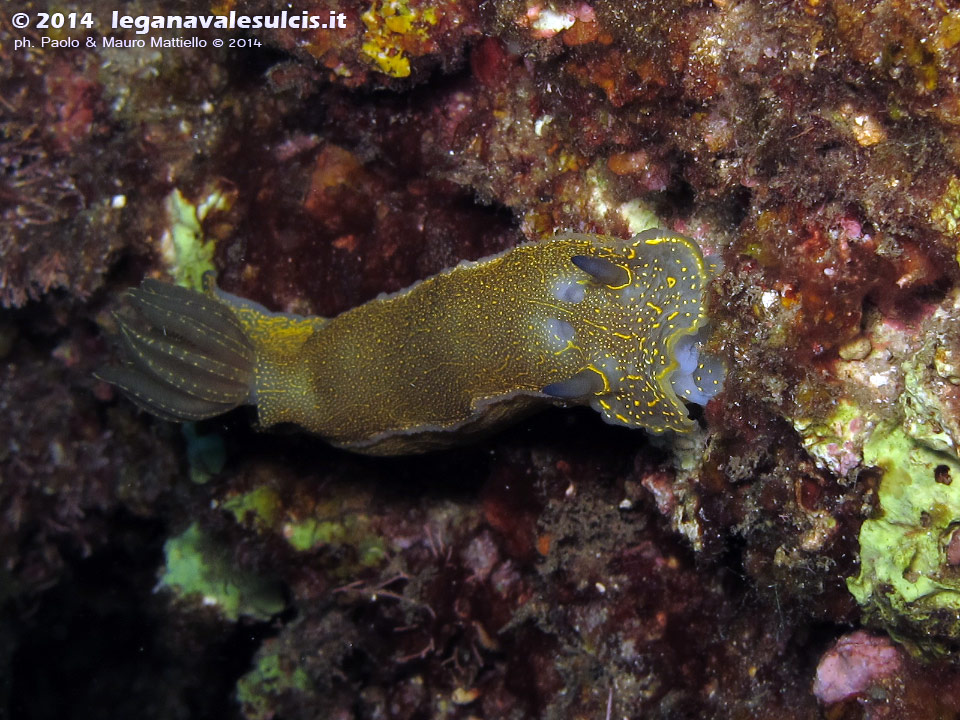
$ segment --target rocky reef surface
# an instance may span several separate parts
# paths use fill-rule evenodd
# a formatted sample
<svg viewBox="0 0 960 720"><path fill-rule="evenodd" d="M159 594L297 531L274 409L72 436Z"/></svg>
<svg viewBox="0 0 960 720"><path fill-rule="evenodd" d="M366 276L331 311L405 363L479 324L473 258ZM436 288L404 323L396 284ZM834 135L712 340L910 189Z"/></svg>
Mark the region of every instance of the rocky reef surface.
<svg viewBox="0 0 960 720"><path fill-rule="evenodd" d="M15 30L9 14L82 10L39 0L0 10L0 557L0 716L289 719L446 718L960 718L960 9L927 0L672 0L609 2L305 0L290 11L339 18L336 29L228 30L110 29L111 5L93 1L94 27ZM334 450L303 434L259 434L245 411L182 428L142 414L91 373L114 357L110 340L123 289L150 275L192 285L210 268L223 288L280 311L329 316L451 266L564 230L628 235L653 217L696 240L722 266L710 289L711 350L727 359L727 386L698 416L701 432L665 440L606 425L591 411L548 411L467 449L379 460ZM136 0L120 10L127 15L275 15L289 7L275 0ZM151 47L150 37L204 39L207 46ZM42 37L78 40L78 47L43 47ZM215 38L241 38L240 47L213 48Z"/></svg>

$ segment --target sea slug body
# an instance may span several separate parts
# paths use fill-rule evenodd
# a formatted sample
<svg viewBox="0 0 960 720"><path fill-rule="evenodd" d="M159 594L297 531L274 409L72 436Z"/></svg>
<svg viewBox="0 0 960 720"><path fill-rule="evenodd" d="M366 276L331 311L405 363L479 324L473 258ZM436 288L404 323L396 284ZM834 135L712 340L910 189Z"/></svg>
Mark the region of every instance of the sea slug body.
<svg viewBox="0 0 960 720"><path fill-rule="evenodd" d="M119 319L127 363L99 372L142 407L168 420L194 420L217 415L241 404L256 404L260 424L294 423L340 447L363 453L387 455L420 452L461 443L545 404L590 404L609 422L655 432L693 430L683 400L704 404L720 390L724 375L723 363L699 350L705 335L704 288L712 273L695 242L665 229L652 229L625 241L606 236L568 233L476 261L466 261L397 293L384 295L331 319L279 314L210 286L204 294L149 280L129 294L133 312Z"/></svg>

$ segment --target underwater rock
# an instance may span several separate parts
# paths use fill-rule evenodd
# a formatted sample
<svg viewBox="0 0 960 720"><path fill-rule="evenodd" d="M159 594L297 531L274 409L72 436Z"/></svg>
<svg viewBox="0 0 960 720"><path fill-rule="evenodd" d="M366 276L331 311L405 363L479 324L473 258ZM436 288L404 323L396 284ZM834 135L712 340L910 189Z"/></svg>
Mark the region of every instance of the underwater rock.
<svg viewBox="0 0 960 720"><path fill-rule="evenodd" d="M863 631L856 631L840 638L835 645L821 658L812 690L818 699L825 704L833 704L853 696L868 694L875 683L890 676L896 676L902 669L901 652L888 638L871 635Z"/></svg>

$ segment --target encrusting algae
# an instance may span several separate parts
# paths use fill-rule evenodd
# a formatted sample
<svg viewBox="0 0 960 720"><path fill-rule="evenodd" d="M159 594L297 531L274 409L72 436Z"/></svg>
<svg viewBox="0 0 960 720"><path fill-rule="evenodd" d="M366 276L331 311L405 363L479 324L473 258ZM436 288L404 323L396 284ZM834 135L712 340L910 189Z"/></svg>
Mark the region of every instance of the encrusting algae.
<svg viewBox="0 0 960 720"><path fill-rule="evenodd" d="M609 422L656 432L693 430L683 401L704 404L721 388L725 371L719 359L699 352L707 321L702 296L713 269L692 240L657 227L626 241L600 235L562 234L544 242L521 245L502 254L472 262L468 261L392 295L384 295L331 319L273 313L257 304L219 291L209 280L204 295L149 279L128 294L137 316L119 320L128 363L101 371L99 377L116 385L143 408L167 420L197 420L214 416L243 404L255 404L261 424L294 423L347 450L380 455L415 453L460 443L544 404L591 405Z"/></svg>

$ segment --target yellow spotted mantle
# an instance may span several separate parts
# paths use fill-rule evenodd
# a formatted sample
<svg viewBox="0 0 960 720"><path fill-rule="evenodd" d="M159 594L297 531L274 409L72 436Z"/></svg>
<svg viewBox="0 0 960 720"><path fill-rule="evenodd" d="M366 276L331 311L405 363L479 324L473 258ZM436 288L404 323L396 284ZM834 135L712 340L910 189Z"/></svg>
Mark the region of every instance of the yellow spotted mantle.
<svg viewBox="0 0 960 720"><path fill-rule="evenodd" d="M190 347L209 371L211 358L231 367L230 378L246 375L247 387L234 394L256 405L261 424L294 423L341 447L376 455L419 452L458 443L544 404L590 404L609 422L653 431L688 431L695 426L678 394L716 393L723 371L700 361L681 370L676 356L680 342L689 345L704 323L703 294L710 272L696 244L683 236L657 228L627 240L587 234L564 234L543 242L527 244L476 262L467 261L395 294L382 296L329 320L272 313L259 306L211 288L204 301L230 309L238 322L222 333L218 348L244 346L220 357L202 345ZM204 415L196 376L189 378L192 355L172 369L149 354L156 331L126 320L129 363L122 373L102 373L141 405L165 417L188 419L224 412L224 392L209 396L213 407ZM154 325L166 315L144 311L145 302L175 310L175 302L161 300L166 289L155 283L130 293L144 318ZM190 395L189 411L178 412L178 393ZM213 313L194 302L193 314L206 319ZM167 385L167 395L157 399L154 386L158 380ZM677 384L674 377L684 372L694 385Z"/></svg>

